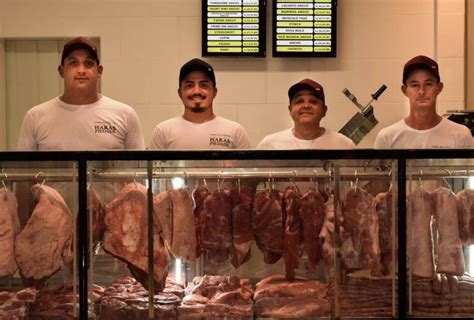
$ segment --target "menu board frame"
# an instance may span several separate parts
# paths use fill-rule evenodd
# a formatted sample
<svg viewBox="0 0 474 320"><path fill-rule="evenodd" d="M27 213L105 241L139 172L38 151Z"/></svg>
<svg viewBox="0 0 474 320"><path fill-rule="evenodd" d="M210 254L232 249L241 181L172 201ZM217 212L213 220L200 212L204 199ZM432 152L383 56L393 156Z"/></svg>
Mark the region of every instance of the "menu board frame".
<svg viewBox="0 0 474 320"><path fill-rule="evenodd" d="M208 0L202 0L201 18L202 26L202 56L218 56L222 57L229 56L237 57L235 56L244 57L266 57L266 14L267 0L258 0L259 11L259 25L258 52L211 52L209 50L210 46L208 46Z"/></svg>
<svg viewBox="0 0 474 320"><path fill-rule="evenodd" d="M337 12L338 0L332 0L330 1L332 5L331 12L331 51L325 52L315 52L314 50L310 52L286 51L287 52L277 51L277 35L278 37L277 28L277 0L273 0L272 9L272 53L273 57L293 57L291 58L300 57L313 57L317 58L322 57L337 57ZM314 0L313 3L314 4L316 0Z"/></svg>

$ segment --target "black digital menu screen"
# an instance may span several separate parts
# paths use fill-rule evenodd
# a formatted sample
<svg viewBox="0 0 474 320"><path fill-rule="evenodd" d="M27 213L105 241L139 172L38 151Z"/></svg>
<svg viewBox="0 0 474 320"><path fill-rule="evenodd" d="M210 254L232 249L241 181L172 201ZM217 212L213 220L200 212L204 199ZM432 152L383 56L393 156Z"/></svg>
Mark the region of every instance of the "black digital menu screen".
<svg viewBox="0 0 474 320"><path fill-rule="evenodd" d="M273 23L272 42L273 56L280 57L336 57L336 14L337 0L273 0Z"/></svg>
<svg viewBox="0 0 474 320"><path fill-rule="evenodd" d="M202 56L254 56L265 57L265 27L266 1L262 0L202 0Z"/></svg>

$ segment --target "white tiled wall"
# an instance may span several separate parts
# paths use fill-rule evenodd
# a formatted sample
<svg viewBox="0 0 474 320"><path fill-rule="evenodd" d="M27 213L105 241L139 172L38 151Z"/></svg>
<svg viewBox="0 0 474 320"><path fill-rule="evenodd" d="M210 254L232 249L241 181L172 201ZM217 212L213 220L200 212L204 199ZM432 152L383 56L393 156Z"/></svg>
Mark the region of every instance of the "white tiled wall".
<svg viewBox="0 0 474 320"><path fill-rule="evenodd" d="M255 146L264 135L289 127L291 123L287 110L287 88L301 78L310 77L322 83L325 88L329 110L323 125L338 131L357 110L341 92L346 87L358 97L361 103L368 102L370 95L383 83L389 87L374 105L379 124L359 146L371 147L377 131L404 116L408 108L406 100L400 91L402 65L414 55L424 54L438 58L445 89L440 98L439 111L464 107L464 0L340 0L338 11L338 57L322 59L296 59L272 58L270 42L271 4L268 0L267 58L212 58L206 59L215 67L219 92L215 104L216 113L240 122L246 127ZM179 67L189 59L200 56L201 50L200 16L201 0L0 0L0 38L92 36L101 37L101 56L104 67L102 86L103 93L134 106L141 119L145 137L148 142L154 127L158 122L181 113L182 109L176 92Z"/></svg>

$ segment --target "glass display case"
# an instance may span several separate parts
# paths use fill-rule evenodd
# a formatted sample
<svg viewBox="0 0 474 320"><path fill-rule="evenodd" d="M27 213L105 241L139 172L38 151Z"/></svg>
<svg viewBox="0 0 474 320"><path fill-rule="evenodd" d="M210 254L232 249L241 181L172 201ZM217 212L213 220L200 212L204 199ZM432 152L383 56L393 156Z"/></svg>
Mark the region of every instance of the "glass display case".
<svg viewBox="0 0 474 320"><path fill-rule="evenodd" d="M0 319L99 319L320 318L384 318L472 316L470 262L471 227L469 179L474 152L469 150L411 151L354 150L312 151L187 152L157 152L0 153L2 201L0 205L0 273Z"/></svg>

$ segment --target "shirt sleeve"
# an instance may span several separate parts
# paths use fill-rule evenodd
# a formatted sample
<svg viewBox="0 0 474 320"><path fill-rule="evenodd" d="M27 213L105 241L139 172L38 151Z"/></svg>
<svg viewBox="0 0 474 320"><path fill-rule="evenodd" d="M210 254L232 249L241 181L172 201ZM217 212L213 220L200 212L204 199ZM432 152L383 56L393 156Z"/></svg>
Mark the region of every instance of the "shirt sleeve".
<svg viewBox="0 0 474 320"><path fill-rule="evenodd" d="M141 150L145 149L145 144L143 135L140 122L135 110L132 109L129 115L127 133L125 143L125 150Z"/></svg>
<svg viewBox="0 0 474 320"><path fill-rule="evenodd" d="M240 125L237 129L236 131L235 140L235 149L250 149L251 147L250 140L247 133L245 129Z"/></svg>
<svg viewBox="0 0 474 320"><path fill-rule="evenodd" d="M374 149L387 149L388 147L388 146L385 140L385 136L381 130L377 135L374 144Z"/></svg>
<svg viewBox="0 0 474 320"><path fill-rule="evenodd" d="M32 118L30 112L27 112L23 120L18 139L17 146L17 150L22 151L38 151L38 145L36 139L36 132L34 124L35 123Z"/></svg>
<svg viewBox="0 0 474 320"><path fill-rule="evenodd" d="M270 149L266 141L267 140L265 136L258 144L255 149L260 150L266 150Z"/></svg>
<svg viewBox="0 0 474 320"><path fill-rule="evenodd" d="M149 149L154 150L166 150L165 139L164 134L160 126L158 125L157 125L154 130L151 140L150 144Z"/></svg>

